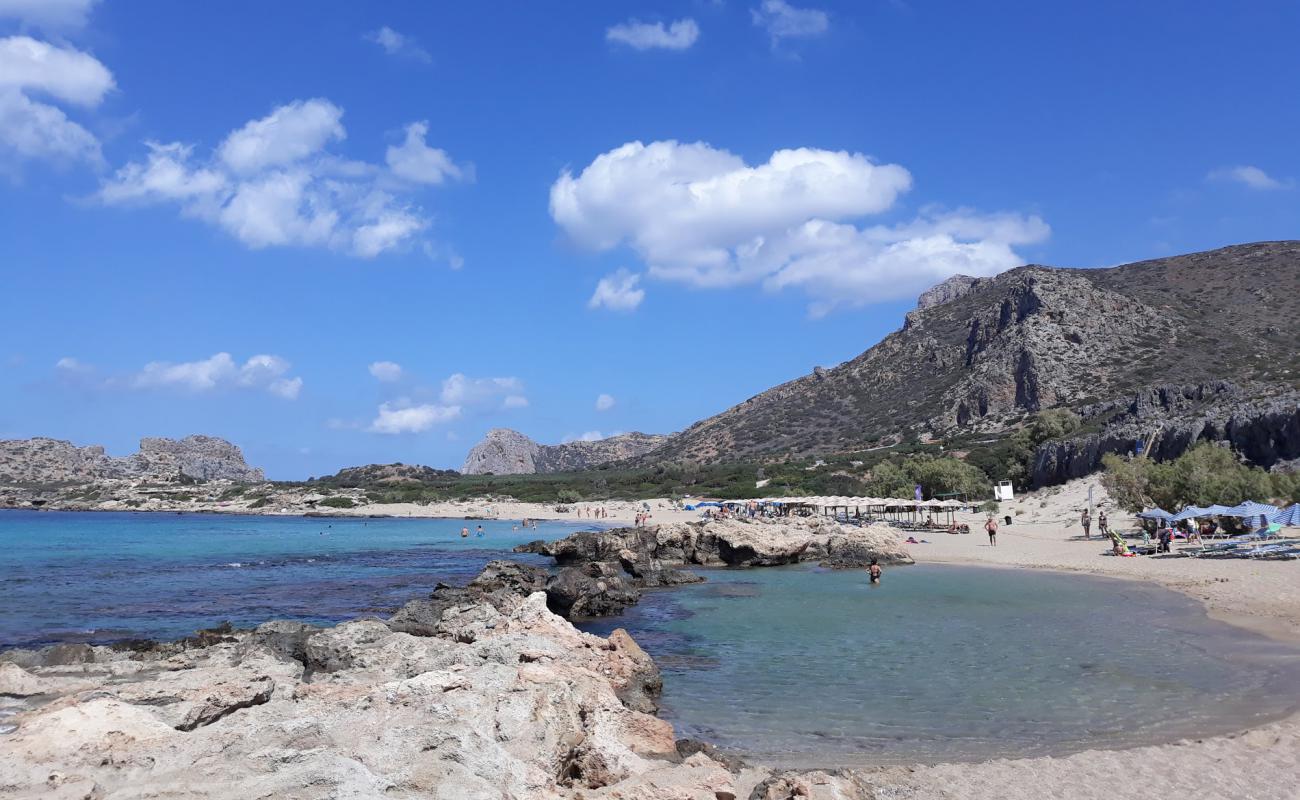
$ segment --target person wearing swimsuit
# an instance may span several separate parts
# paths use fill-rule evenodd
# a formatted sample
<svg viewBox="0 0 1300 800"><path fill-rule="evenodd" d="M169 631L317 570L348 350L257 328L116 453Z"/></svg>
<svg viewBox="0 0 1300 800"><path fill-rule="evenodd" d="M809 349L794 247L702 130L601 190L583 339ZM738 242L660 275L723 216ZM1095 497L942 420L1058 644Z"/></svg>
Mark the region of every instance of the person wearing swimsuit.
<svg viewBox="0 0 1300 800"><path fill-rule="evenodd" d="M881 579L882 569L879 565L877 559L872 559L869 566L870 583L875 584L879 584Z"/></svg>

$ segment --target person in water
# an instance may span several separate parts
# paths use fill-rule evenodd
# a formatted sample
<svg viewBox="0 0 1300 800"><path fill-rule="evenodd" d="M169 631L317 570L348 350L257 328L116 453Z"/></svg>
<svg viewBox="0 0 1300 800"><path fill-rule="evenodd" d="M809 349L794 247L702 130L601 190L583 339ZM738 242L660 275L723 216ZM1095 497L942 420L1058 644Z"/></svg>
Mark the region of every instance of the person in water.
<svg viewBox="0 0 1300 800"><path fill-rule="evenodd" d="M461 538L468 538L469 534L468 527L463 527L460 533Z"/></svg>
<svg viewBox="0 0 1300 800"><path fill-rule="evenodd" d="M877 559L872 559L869 566L868 570L870 577L870 583L875 584L879 584L881 579L882 571Z"/></svg>
<svg viewBox="0 0 1300 800"><path fill-rule="evenodd" d="M477 537L484 537L484 531L483 527L480 523L477 527L476 534Z"/></svg>

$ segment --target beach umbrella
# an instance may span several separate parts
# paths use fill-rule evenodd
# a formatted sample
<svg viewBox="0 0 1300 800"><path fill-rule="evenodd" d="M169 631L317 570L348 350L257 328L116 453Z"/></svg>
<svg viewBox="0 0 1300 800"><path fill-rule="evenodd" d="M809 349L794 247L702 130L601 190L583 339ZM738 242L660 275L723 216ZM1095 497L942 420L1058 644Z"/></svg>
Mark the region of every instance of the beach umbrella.
<svg viewBox="0 0 1300 800"><path fill-rule="evenodd" d="M1277 513L1280 509L1271 505L1250 501L1246 501L1221 513L1226 516L1244 517L1245 518L1260 516L1267 517Z"/></svg>
<svg viewBox="0 0 1300 800"><path fill-rule="evenodd" d="M1202 510L1205 516L1210 516L1225 515L1232 510L1228 507L1218 504L1214 504L1203 509Z"/></svg>
<svg viewBox="0 0 1300 800"><path fill-rule="evenodd" d="M1187 506L1181 511L1171 517L1171 521L1176 522L1207 515L1207 510L1197 506Z"/></svg>
<svg viewBox="0 0 1300 800"><path fill-rule="evenodd" d="M1269 517L1269 522L1277 524L1287 527L1300 527L1300 502L1279 511Z"/></svg>
<svg viewBox="0 0 1300 800"><path fill-rule="evenodd" d="M1143 511L1137 514L1137 517L1144 519L1163 520L1169 520L1174 516L1168 512L1156 506L1156 508Z"/></svg>

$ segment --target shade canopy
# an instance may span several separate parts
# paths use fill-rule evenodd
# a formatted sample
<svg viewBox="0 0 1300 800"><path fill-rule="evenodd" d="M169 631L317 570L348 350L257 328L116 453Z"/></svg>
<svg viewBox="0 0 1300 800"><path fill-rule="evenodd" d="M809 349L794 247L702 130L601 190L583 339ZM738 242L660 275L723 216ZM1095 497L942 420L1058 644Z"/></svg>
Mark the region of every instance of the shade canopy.
<svg viewBox="0 0 1300 800"><path fill-rule="evenodd" d="M1292 505L1277 512L1269 517L1269 522L1277 524L1287 527L1300 527L1300 503Z"/></svg>
<svg viewBox="0 0 1300 800"><path fill-rule="evenodd" d="M1174 516L1168 512L1157 507L1155 508L1143 511L1137 514L1138 518L1158 520L1169 520Z"/></svg>
<svg viewBox="0 0 1300 800"><path fill-rule="evenodd" d="M1270 516L1277 513L1280 509L1271 505L1250 501L1246 501L1221 513L1225 516L1232 516L1245 518L1259 516Z"/></svg>
<svg viewBox="0 0 1300 800"><path fill-rule="evenodd" d="M1196 506L1188 506L1181 511L1170 518L1171 520L1176 522L1198 517L1209 515L1206 509Z"/></svg>

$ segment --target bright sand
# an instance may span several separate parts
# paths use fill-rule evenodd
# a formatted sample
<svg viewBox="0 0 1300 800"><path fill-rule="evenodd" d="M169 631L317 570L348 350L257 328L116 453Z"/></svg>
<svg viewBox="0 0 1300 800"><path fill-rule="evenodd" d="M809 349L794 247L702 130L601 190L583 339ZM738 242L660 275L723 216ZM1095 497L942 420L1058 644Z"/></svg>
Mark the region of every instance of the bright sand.
<svg viewBox="0 0 1300 800"><path fill-rule="evenodd" d="M1300 713L1277 723L1234 735L1124 750L1087 751L1061 758L1050 757L871 770L870 782L894 788L887 796L917 798L1002 798L1032 800L1039 798L1250 798L1254 800L1296 800L1300 793ZM973 529L970 535L950 535L938 530L915 535L931 542L910 547L916 561L1033 568L1088 573L1158 583L1202 601L1211 616L1281 639L1300 642L1300 563L1229 560L1126 558L1111 557L1094 521L1092 541L1083 540L1078 517L1092 485L1095 503L1107 509L1111 525L1125 531L1134 528L1132 516L1116 511L1095 479L1086 479L1004 503L998 516L1012 515L1013 525L1000 527L997 548L990 547L982 527L984 514L959 515ZM414 505L366 506L362 513L387 513L396 516L488 516L500 518L579 519L540 504L475 502ZM642 503L638 501L580 505L608 509L607 523L630 522ZM651 500L652 523L698 519L698 513L672 510L666 500ZM1279 698L1279 703L1295 704L1300 688L1295 697Z"/></svg>

